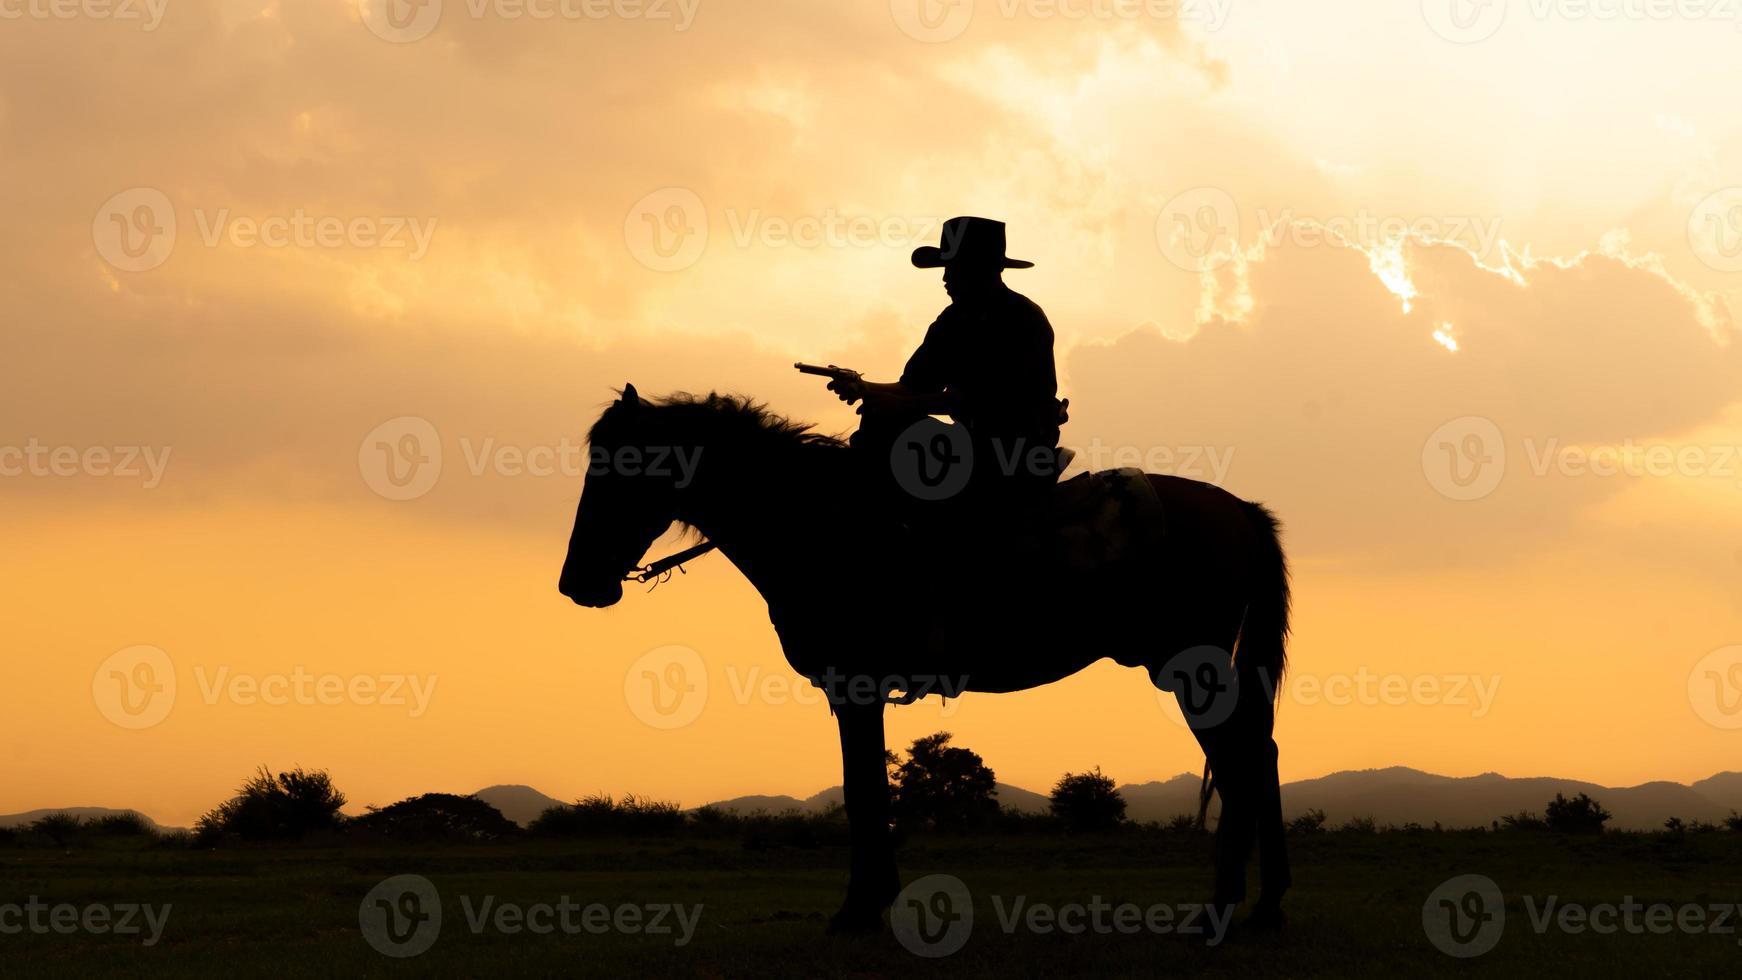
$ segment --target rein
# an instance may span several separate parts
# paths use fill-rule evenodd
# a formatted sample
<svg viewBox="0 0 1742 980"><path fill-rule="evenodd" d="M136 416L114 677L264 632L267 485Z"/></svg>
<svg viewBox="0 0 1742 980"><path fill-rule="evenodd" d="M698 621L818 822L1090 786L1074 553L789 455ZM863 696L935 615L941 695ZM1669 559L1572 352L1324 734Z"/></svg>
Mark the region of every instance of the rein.
<svg viewBox="0 0 1742 980"><path fill-rule="evenodd" d="M717 545L711 542L704 542L646 566L631 568L624 576L624 581L633 581L644 584L657 579L662 581L674 571L683 572L682 566L689 561L716 550Z"/></svg>

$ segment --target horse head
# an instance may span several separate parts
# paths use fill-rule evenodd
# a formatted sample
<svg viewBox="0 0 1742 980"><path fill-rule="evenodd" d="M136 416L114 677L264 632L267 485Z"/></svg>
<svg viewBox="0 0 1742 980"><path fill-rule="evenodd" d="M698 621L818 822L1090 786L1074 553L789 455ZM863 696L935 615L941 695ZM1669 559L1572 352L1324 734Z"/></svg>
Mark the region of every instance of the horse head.
<svg viewBox="0 0 1742 980"><path fill-rule="evenodd" d="M641 558L673 521L677 483L670 465L671 446L656 435L657 406L641 400L633 385L625 385L621 398L606 409L589 435L588 468L559 582L559 591L579 605L595 608L609 607L621 599L623 578L639 566Z"/></svg>

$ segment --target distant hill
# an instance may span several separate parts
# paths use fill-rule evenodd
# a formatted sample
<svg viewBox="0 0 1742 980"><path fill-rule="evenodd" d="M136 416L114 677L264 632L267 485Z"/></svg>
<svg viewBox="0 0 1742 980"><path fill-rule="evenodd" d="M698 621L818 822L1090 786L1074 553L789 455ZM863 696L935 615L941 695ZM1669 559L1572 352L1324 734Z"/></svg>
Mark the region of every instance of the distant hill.
<svg viewBox="0 0 1742 980"><path fill-rule="evenodd" d="M1117 788L1127 803L1126 818L1140 822L1166 822L1181 814L1197 815L1202 773L1183 773L1168 780L1124 785Z"/></svg>
<svg viewBox="0 0 1742 980"><path fill-rule="evenodd" d="M1354 818L1369 817L1381 824L1438 823L1447 828L1485 826L1505 816L1527 810L1539 814L1555 794L1589 793L1614 814L1610 826L1615 829L1659 829L1670 816L1715 822L1742 808L1742 773L1722 773L1690 785L1658 781L1631 787L1607 787L1583 781L1545 777L1511 778L1492 773L1469 777L1446 777L1400 766L1386 769L1349 771L1283 785L1284 816L1291 818L1312 809L1323 810L1333 827ZM1127 818L1141 822L1166 822L1181 814L1197 814L1201 773L1183 773L1167 780L1123 785L1118 789L1127 802ZM748 796L717 802L714 806L738 812L799 810L812 813L841 798L838 786L803 800L788 796ZM1000 782L997 794L1004 805L1027 812L1046 812L1049 800L1042 794Z"/></svg>
<svg viewBox="0 0 1742 980"><path fill-rule="evenodd" d="M528 825L548 808L566 804L528 786L515 784L491 786L477 791L472 795L492 805L508 819L522 826Z"/></svg>
<svg viewBox="0 0 1742 980"><path fill-rule="evenodd" d="M842 804L844 798L842 788L836 785L802 800L786 795L750 795L706 804L723 811L746 814L764 811L772 814L793 810L809 813L822 812L832 805ZM996 783L995 791L1001 805L1024 812L1046 812L1049 807L1048 798L1044 795L1003 783Z"/></svg>
<svg viewBox="0 0 1742 980"><path fill-rule="evenodd" d="M1726 810L1742 811L1742 772L1724 772L1692 784L1691 788L1702 796L1713 801Z"/></svg>
<svg viewBox="0 0 1742 980"><path fill-rule="evenodd" d="M163 827L146 815L132 810L97 807L65 807L40 809L19 813L0 815L0 827L14 827L31 823L40 818L56 814L67 814L89 821L109 816L122 815L130 813L136 814L154 827L163 830L178 829Z"/></svg>
<svg viewBox="0 0 1742 980"><path fill-rule="evenodd" d="M1587 782L1549 777L1510 778L1492 772L1470 777L1447 777L1404 767L1339 772L1283 785L1284 816L1291 818L1312 809L1322 810L1333 828L1353 818L1369 817L1379 824L1438 823L1447 828L1483 826L1523 810L1539 814L1555 794L1590 794L1613 813L1611 829L1658 830L1669 817L1717 822L1742 809L1742 772L1724 772L1688 785L1659 780L1630 787L1609 787ZM1120 785L1129 820L1163 822L1197 811L1200 773L1183 773L1167 780ZM496 785L473 793L499 810L509 819L525 827L546 809L566 803L526 785ZM736 813L799 811L820 812L842 801L842 789L837 785L802 799L786 795L749 795L709 804ZM64 807L0 815L0 828L20 826L50 814L67 813L88 820L136 811L99 807ZM1045 794L998 782L995 790L1002 805L1027 813L1045 813L1049 807ZM149 816L140 815L163 831L178 829L157 825Z"/></svg>
<svg viewBox="0 0 1742 980"><path fill-rule="evenodd" d="M1583 792L1599 800L1615 816L1609 825L1616 829L1657 829L1670 817L1716 821L1727 815L1733 807L1688 786L1669 782L1653 782L1631 787L1607 787L1587 782L1546 777L1511 778L1492 773L1462 778L1446 777L1401 767L1347 772L1286 784L1283 791L1285 813L1291 815L1310 809L1324 809L1329 822L1336 825L1352 817L1370 816L1379 823L1439 823L1447 827L1484 826L1499 818L1526 810L1540 814L1546 803L1559 793L1570 797Z"/></svg>

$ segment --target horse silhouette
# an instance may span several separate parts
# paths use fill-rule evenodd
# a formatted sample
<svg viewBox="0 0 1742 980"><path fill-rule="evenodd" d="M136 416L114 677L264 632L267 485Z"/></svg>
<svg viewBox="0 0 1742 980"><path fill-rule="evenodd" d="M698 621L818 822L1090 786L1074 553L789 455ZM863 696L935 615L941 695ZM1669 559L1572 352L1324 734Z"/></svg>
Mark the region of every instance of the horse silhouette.
<svg viewBox="0 0 1742 980"><path fill-rule="evenodd" d="M629 385L589 433L590 461L558 588L579 606L615 605L648 549L675 521L705 535L762 593L790 665L824 691L838 724L852 855L847 897L831 921L833 931L874 931L900 889L890 830L883 713L886 705L931 693L1012 692L1058 681L1104 658L1146 670L1155 687L1173 694L1207 757L1199 820L1215 792L1223 802L1216 837L1215 904L1232 907L1244 901L1246 865L1257 840L1262 886L1251 920L1279 926L1282 895L1291 882L1282 821L1272 710L1284 666L1289 610L1288 573L1275 519L1266 509L1210 485L1171 476L1147 476L1167 511L1164 543L1092 575L1071 574L1003 558L975 568L971 554L928 565L868 502L847 446L739 397L714 394L646 400ZM695 461L687 473L668 463L678 458ZM933 583L933 570L958 572ZM1062 724L1052 737L1070 737Z"/></svg>

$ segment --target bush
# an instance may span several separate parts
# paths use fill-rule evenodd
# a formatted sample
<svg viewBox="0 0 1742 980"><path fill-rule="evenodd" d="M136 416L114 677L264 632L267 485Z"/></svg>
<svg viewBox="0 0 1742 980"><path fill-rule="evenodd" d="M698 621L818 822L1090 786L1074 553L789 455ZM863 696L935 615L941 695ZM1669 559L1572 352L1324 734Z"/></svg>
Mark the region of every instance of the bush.
<svg viewBox="0 0 1742 980"><path fill-rule="evenodd" d="M346 801L345 796L336 790L327 772L296 769L276 774L263 767L238 789L237 794L200 818L195 829L199 842L209 844L232 838L252 842L297 840L315 831L339 829L344 819L340 811Z"/></svg>
<svg viewBox="0 0 1742 980"><path fill-rule="evenodd" d="M196 840L193 833L187 830L179 828L165 832L159 832L156 837L155 846L164 849L174 849L179 850L192 848L195 844Z"/></svg>
<svg viewBox="0 0 1742 980"><path fill-rule="evenodd" d="M685 816L676 804L626 795L620 803L608 795L594 795L580 800L572 806L565 805L548 808L528 827L528 832L541 836L575 837L580 836L670 836L685 828Z"/></svg>
<svg viewBox="0 0 1742 980"><path fill-rule="evenodd" d="M1742 832L1742 813L1733 810L1730 815L1724 819L1723 823L1725 828L1733 832Z"/></svg>
<svg viewBox="0 0 1742 980"><path fill-rule="evenodd" d="M58 847L63 847L82 830L82 821L76 816L64 813L53 813L37 819L29 825L29 831L47 838Z"/></svg>
<svg viewBox="0 0 1742 980"><path fill-rule="evenodd" d="M1339 830L1344 833L1373 834L1379 832L1375 822L1371 817L1352 817Z"/></svg>
<svg viewBox="0 0 1742 980"><path fill-rule="evenodd" d="M1203 831L1195 814L1184 813L1176 815L1164 824L1162 828L1165 832L1177 834L1195 834Z"/></svg>
<svg viewBox="0 0 1742 980"><path fill-rule="evenodd" d="M1541 832L1549 829L1547 822L1532 812L1521 810L1518 814L1501 817L1500 828L1509 831Z"/></svg>
<svg viewBox="0 0 1742 980"><path fill-rule="evenodd" d="M1605 824L1613 815L1584 792L1571 799L1557 793L1554 800L1545 807L1545 822L1550 829L1559 833L1572 834L1594 834L1602 832Z"/></svg>
<svg viewBox="0 0 1742 980"><path fill-rule="evenodd" d="M1286 830L1289 834L1300 835L1313 835L1325 832L1326 814L1322 809L1311 809L1297 816L1288 822Z"/></svg>
<svg viewBox="0 0 1742 980"><path fill-rule="evenodd" d="M476 797L439 793L429 793L399 801L384 808L370 808L368 813L351 821L353 826L397 840L416 842L478 842L504 839L517 835L521 829L492 805Z"/></svg>
<svg viewBox="0 0 1742 980"><path fill-rule="evenodd" d="M105 836L128 837L153 837L157 835L157 827L142 815L131 810L123 813L104 815L88 823L87 827L93 832Z"/></svg>
<svg viewBox="0 0 1742 980"><path fill-rule="evenodd" d="M1050 813L1073 831L1084 832L1106 831L1115 828L1124 820L1127 803L1117 791L1114 781L1100 772L1098 767L1093 773L1063 775L1050 793Z"/></svg>

